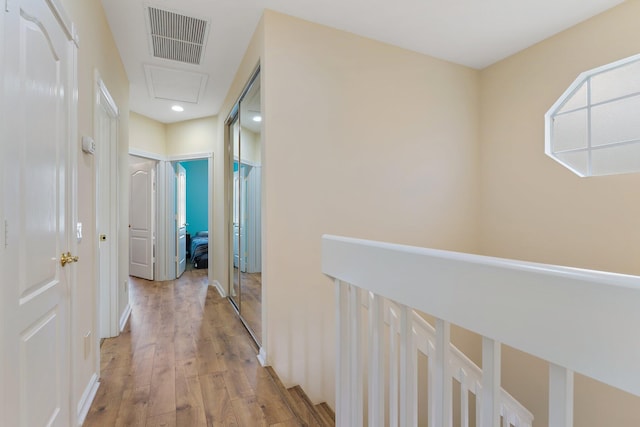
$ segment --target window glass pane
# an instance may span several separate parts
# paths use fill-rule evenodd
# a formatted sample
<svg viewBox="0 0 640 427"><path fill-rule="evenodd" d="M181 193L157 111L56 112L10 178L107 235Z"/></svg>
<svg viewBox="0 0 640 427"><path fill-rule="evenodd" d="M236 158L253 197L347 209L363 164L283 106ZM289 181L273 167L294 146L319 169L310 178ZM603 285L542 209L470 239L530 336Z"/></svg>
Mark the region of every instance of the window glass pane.
<svg viewBox="0 0 640 427"><path fill-rule="evenodd" d="M592 108L591 120L592 145L597 146L610 143L640 139L640 96L631 97L622 100L596 106Z"/></svg>
<svg viewBox="0 0 640 427"><path fill-rule="evenodd" d="M559 115L553 118L553 138L552 151L555 152L583 148L587 148L587 110L580 110L570 113Z"/></svg>
<svg viewBox="0 0 640 427"><path fill-rule="evenodd" d="M591 103L597 103L633 93L640 92L640 61L636 61L620 67L595 75L591 79Z"/></svg>
<svg viewBox="0 0 640 427"><path fill-rule="evenodd" d="M586 83L583 83L570 97L558 112L570 111L578 108L582 108L587 106L587 96Z"/></svg>
<svg viewBox="0 0 640 427"><path fill-rule="evenodd" d="M561 153L554 156L563 163L567 167L577 173L581 175L585 176L589 175L588 160L588 151L584 151Z"/></svg>
<svg viewBox="0 0 640 427"><path fill-rule="evenodd" d="M640 143L627 144L609 147L592 151L592 175L598 175L619 174L623 173L640 172Z"/></svg>

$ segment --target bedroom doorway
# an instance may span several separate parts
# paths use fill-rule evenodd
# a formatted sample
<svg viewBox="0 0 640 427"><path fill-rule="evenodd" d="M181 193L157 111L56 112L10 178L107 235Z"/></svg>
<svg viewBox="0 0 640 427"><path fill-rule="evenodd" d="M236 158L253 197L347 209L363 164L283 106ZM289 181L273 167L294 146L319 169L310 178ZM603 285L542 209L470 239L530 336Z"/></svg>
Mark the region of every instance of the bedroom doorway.
<svg viewBox="0 0 640 427"><path fill-rule="evenodd" d="M176 177L176 246L177 278L185 270L208 270L210 250L209 243L210 216L209 195L211 186L209 171L209 159L191 159L173 162Z"/></svg>
<svg viewBox="0 0 640 427"><path fill-rule="evenodd" d="M262 273L262 122L259 68L249 81L238 102L226 122L228 139L230 174L229 178L230 203L229 246L230 252L229 275L230 290L229 297L245 325L259 346L262 342L262 304L263 296Z"/></svg>

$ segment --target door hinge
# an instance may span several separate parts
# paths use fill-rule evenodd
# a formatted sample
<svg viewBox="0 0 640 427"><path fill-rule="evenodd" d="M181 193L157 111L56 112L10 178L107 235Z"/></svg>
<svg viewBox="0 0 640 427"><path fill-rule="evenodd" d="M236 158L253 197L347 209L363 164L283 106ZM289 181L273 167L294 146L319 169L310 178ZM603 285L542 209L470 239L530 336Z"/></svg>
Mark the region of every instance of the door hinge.
<svg viewBox="0 0 640 427"><path fill-rule="evenodd" d="M179 261L179 257L177 255L175 258L176 263L177 262Z"/></svg>
<svg viewBox="0 0 640 427"><path fill-rule="evenodd" d="M10 0L5 0L5 12L10 12Z"/></svg>
<svg viewBox="0 0 640 427"><path fill-rule="evenodd" d="M4 228L3 226L4 233L4 237L3 235L4 241L4 247L7 248L8 246L8 224L7 220L4 220Z"/></svg>

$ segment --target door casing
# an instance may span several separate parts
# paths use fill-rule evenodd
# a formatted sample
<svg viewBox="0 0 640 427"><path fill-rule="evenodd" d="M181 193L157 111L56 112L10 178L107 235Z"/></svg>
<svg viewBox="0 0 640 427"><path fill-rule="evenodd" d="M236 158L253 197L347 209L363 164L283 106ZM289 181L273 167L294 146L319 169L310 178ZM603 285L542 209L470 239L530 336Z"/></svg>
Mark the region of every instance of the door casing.
<svg viewBox="0 0 640 427"><path fill-rule="evenodd" d="M118 107L96 69L95 78L96 102L94 120L94 126L96 138L96 208L97 216L96 220L98 265L97 276L98 289L96 293L98 300L97 304L98 312L99 338L116 337L119 333L118 286L118 248L117 239L119 203L117 179L118 164L117 157L119 114ZM95 342L100 343L96 338Z"/></svg>

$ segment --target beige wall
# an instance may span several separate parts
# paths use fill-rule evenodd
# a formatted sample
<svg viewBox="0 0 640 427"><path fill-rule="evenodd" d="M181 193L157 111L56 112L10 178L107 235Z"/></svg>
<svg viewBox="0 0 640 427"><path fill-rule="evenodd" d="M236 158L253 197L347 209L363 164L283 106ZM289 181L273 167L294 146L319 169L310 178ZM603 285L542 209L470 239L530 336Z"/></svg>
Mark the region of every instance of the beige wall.
<svg viewBox="0 0 640 427"><path fill-rule="evenodd" d="M131 111L129 136L130 142L130 149L137 153L148 153L157 155L163 158L168 157L196 155L211 153L215 150L218 137L218 117L214 116L166 124L137 113Z"/></svg>
<svg viewBox="0 0 640 427"><path fill-rule="evenodd" d="M218 137L218 120L216 115L204 118L166 124L166 147L168 156L174 156L198 154L210 153L214 151Z"/></svg>
<svg viewBox="0 0 640 427"><path fill-rule="evenodd" d="M263 279L267 294L267 328L269 360L286 384L300 384L313 401L334 401L334 293L332 281L321 274L320 244L322 234L327 233L473 252L477 249L477 195L478 75L477 71L336 30L268 11L264 15L263 99L264 109L264 228Z"/></svg>
<svg viewBox="0 0 640 427"><path fill-rule="evenodd" d="M491 255L634 274L640 274L640 198L636 197L640 183L640 174L589 178L579 178L554 161L544 155L544 114L580 72L638 53L640 49L640 27L637 22L640 15L640 1L628 2L492 66L481 72L481 221L481 252ZM606 391L606 387L580 377L576 382L575 425L583 427L640 425L639 401L619 391ZM546 427L547 365L513 351L506 351L503 357L503 382L508 390L535 413L537 427ZM525 371L517 368L523 360L527 363Z"/></svg>
<svg viewBox="0 0 640 427"><path fill-rule="evenodd" d="M163 157L167 155L167 144L166 125L140 114L134 112L130 112L129 148L137 152L141 152L155 154Z"/></svg>
<svg viewBox="0 0 640 427"><path fill-rule="evenodd" d="M128 194L128 165L129 83L113 39L100 0L62 0L62 4L78 29L80 44L78 52L78 136L95 136L93 115L95 94L94 70L97 70L119 108L118 158L119 194ZM83 239L78 248L80 261L77 266L76 298L74 302L75 339L76 347L72 349L75 356L73 393L75 401L72 406L74 410L91 377L99 368L96 363L97 344L88 356L84 356L83 337L89 331L95 341L99 332L96 323L96 277L97 259L95 183L96 169L95 157L82 153L78 143L78 220L83 223ZM121 285L128 279L128 240L126 227L121 227L118 239L120 253L118 279ZM119 223L128 224L128 197L120 197ZM123 311L128 301L128 294L124 290L124 286L119 286L119 312Z"/></svg>

